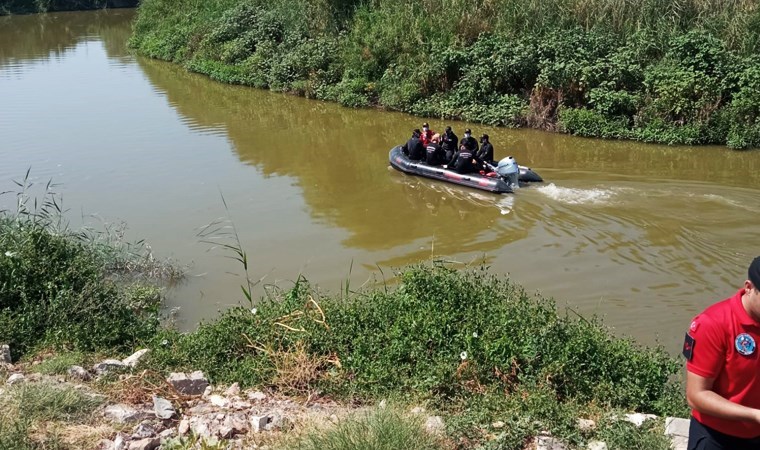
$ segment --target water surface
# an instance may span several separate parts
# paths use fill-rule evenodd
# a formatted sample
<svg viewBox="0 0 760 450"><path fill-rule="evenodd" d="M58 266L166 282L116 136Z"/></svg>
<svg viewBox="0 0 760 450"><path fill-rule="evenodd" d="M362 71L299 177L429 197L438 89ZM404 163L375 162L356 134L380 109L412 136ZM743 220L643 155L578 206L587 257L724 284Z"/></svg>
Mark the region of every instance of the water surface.
<svg viewBox="0 0 760 450"><path fill-rule="evenodd" d="M301 273L322 290L337 293L348 282L352 289L391 278L394 269L413 262L439 259L486 266L582 314L598 314L621 335L631 335L648 344L660 341L675 352L691 317L709 304L732 294L745 278L749 260L760 253L760 151L737 152L717 147L673 147L584 139L529 130L506 130L465 123L428 120L437 131L450 123L459 134L467 126L490 135L498 156L512 155L541 174L547 183L501 196L404 175L388 168L388 151L423 121L416 117L374 110L360 110L237 86L222 85L168 63L133 56L125 49L134 10L0 17L0 192L11 189L30 167L32 179L41 184L53 179L73 222L101 226L125 221L129 239L146 239L158 255L192 263L190 279L170 293L171 307L179 307L179 319L186 328L215 315L218 310L241 301L242 268L225 253L204 242L198 234L203 225L228 216L251 260L250 276L266 285L287 289ZM11 207L13 195L0 196L0 206Z"/></svg>

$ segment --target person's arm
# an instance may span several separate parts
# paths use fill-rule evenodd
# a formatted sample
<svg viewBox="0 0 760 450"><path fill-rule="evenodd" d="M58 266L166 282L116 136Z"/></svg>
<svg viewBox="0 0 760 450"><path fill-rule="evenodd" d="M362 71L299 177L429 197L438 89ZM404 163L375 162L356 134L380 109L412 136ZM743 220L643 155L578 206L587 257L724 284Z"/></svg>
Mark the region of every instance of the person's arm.
<svg viewBox="0 0 760 450"><path fill-rule="evenodd" d="M719 418L730 420L753 422L760 425L760 410L745 406L732 402L713 391L714 378L706 378L689 371L687 371L687 380L686 393L687 401L690 407L702 413Z"/></svg>

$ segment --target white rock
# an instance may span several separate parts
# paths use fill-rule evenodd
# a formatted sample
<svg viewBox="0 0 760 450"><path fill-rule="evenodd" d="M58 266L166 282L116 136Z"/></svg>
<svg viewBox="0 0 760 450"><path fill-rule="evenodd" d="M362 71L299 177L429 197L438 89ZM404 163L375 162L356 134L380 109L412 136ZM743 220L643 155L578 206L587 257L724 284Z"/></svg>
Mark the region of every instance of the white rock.
<svg viewBox="0 0 760 450"><path fill-rule="evenodd" d="M248 399L251 400L258 401L262 401L266 399L267 395L260 391L256 391L254 392L248 393Z"/></svg>
<svg viewBox="0 0 760 450"><path fill-rule="evenodd" d="M672 417L667 417L665 421L665 435L674 436L681 436L688 437L689 433L690 421L689 419L678 418Z"/></svg>
<svg viewBox="0 0 760 450"><path fill-rule="evenodd" d="M93 370L96 374L100 375L116 370L122 370L127 367L119 360L112 359L108 359L94 365Z"/></svg>
<svg viewBox="0 0 760 450"><path fill-rule="evenodd" d="M564 443L555 438L551 436L536 436L536 450L568 450Z"/></svg>
<svg viewBox="0 0 760 450"><path fill-rule="evenodd" d="M239 395L240 391L240 388L239 383L235 382L227 389L224 393L225 396L230 397Z"/></svg>
<svg viewBox="0 0 760 450"><path fill-rule="evenodd" d="M270 416L250 416L251 428L252 432L261 432L265 430L267 425L270 420Z"/></svg>
<svg viewBox="0 0 760 450"><path fill-rule="evenodd" d="M638 427L642 425L646 420L654 419L658 416L651 414L633 413L635 414L626 414L624 419L629 422L632 423Z"/></svg>
<svg viewBox="0 0 760 450"><path fill-rule="evenodd" d="M170 419L175 415L176 411L171 402L165 399L153 395L153 409L156 416L161 419Z"/></svg>
<svg viewBox="0 0 760 450"><path fill-rule="evenodd" d="M153 424L149 422L143 422L136 426L133 431L132 436L133 439L143 439L151 437L157 434L157 431Z"/></svg>
<svg viewBox="0 0 760 450"><path fill-rule="evenodd" d="M671 450L687 450L688 446L688 436L671 436Z"/></svg>
<svg viewBox="0 0 760 450"><path fill-rule="evenodd" d="M203 372L195 371L190 374L182 373L171 373L167 380L179 393L186 395L202 395L208 386L209 388L209 382L205 378Z"/></svg>
<svg viewBox="0 0 760 450"><path fill-rule="evenodd" d="M6 384L11 385L19 383L25 380L26 377L22 374L18 373L14 373L7 378L6 383Z"/></svg>
<svg viewBox="0 0 760 450"><path fill-rule="evenodd" d="M182 419L179 424L178 429L178 434L182 436L183 435L187 434L187 433L190 429L190 421L187 419Z"/></svg>
<svg viewBox="0 0 760 450"><path fill-rule="evenodd" d="M130 450L155 450L160 444L160 439L156 437L148 438L130 442L128 448Z"/></svg>
<svg viewBox="0 0 760 450"><path fill-rule="evenodd" d="M85 369L83 367L74 365L68 368L68 374L71 378L76 379L83 381L87 381L91 379L90 373Z"/></svg>
<svg viewBox="0 0 760 450"><path fill-rule="evenodd" d="M443 435L445 432L445 425L443 419L439 416L429 416L425 423L425 428L428 433L435 435Z"/></svg>
<svg viewBox="0 0 760 450"><path fill-rule="evenodd" d="M117 423L127 423L140 421L146 417L145 413L141 412L130 406L125 404L117 404L115 405L110 405L105 408L104 413L105 417Z"/></svg>
<svg viewBox="0 0 760 450"><path fill-rule="evenodd" d="M421 407L418 406L411 409L410 412L411 414L418 415L425 413L425 408Z"/></svg>
<svg viewBox="0 0 760 450"><path fill-rule="evenodd" d="M163 440L168 439L174 436L175 434L175 430L171 429L166 429L159 433L159 438Z"/></svg>
<svg viewBox="0 0 760 450"><path fill-rule="evenodd" d="M210 395L208 398L209 402L215 406L219 407L220 408L228 408L230 405L230 401L226 398L219 395Z"/></svg>
<svg viewBox="0 0 760 450"><path fill-rule="evenodd" d="M602 441L590 441L588 444L587 449L590 450L608 450L608 447L606 443Z"/></svg>
<svg viewBox="0 0 760 450"><path fill-rule="evenodd" d="M0 345L0 363L11 364L12 364L12 361L10 349L9 345L5 344L4 345Z"/></svg>
<svg viewBox="0 0 760 450"><path fill-rule="evenodd" d="M126 444L124 436L120 433L119 433L114 440L113 450L123 450L126 448Z"/></svg>
<svg viewBox="0 0 760 450"><path fill-rule="evenodd" d="M595 421L588 419L579 418L578 420L577 418L577 426L579 430L584 431L588 431L592 430L596 428L596 424Z"/></svg>
<svg viewBox="0 0 760 450"><path fill-rule="evenodd" d="M505 422L501 421L497 421L491 424L491 425L493 428L498 429L502 428L505 426Z"/></svg>
<svg viewBox="0 0 760 450"><path fill-rule="evenodd" d="M125 366L132 368L136 367L139 362L149 351L149 349L141 349L121 361Z"/></svg>

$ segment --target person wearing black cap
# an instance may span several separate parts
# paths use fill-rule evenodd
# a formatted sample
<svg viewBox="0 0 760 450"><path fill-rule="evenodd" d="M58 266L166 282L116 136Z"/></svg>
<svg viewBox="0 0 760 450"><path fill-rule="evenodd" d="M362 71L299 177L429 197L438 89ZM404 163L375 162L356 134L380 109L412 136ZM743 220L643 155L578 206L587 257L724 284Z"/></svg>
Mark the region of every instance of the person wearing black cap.
<svg viewBox="0 0 760 450"><path fill-rule="evenodd" d="M451 159L444 167L455 170L457 173L464 174L470 173L479 170L475 154L477 150L477 141L471 137L471 131L467 128L465 131L464 137L461 141L458 151L453 155Z"/></svg>
<svg viewBox="0 0 760 450"><path fill-rule="evenodd" d="M441 138L441 145L443 150L445 154L444 161L451 161L458 148L458 136L455 134L450 126L447 126L444 133Z"/></svg>
<svg viewBox="0 0 760 450"><path fill-rule="evenodd" d="M421 134L419 129L414 129L411 138L402 147L402 152L412 160L422 160L425 156L425 147L422 143L420 138Z"/></svg>
<svg viewBox="0 0 760 450"><path fill-rule="evenodd" d="M478 145L477 140L473 137L470 129L469 128L465 130L464 135L460 143L460 148L465 147L471 154L475 155L478 150Z"/></svg>
<svg viewBox="0 0 760 450"><path fill-rule="evenodd" d="M485 163L489 164L494 165L494 150L492 145L489 140L489 136L487 134L483 134L480 140L481 146L479 151L477 152L476 157L481 163Z"/></svg>
<svg viewBox="0 0 760 450"><path fill-rule="evenodd" d="M748 268L748 277L735 295L709 307L694 318L685 337L683 354L687 360L686 397L692 410L688 449L697 450L729 449L733 450L760 449L760 359L757 344L760 339L760 257L756 257Z"/></svg>

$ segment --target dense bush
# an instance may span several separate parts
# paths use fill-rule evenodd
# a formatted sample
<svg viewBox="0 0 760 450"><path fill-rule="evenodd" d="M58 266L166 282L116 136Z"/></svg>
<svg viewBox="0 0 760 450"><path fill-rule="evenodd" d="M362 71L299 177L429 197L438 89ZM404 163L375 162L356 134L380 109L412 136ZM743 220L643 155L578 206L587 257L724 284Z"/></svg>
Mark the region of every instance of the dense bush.
<svg viewBox="0 0 760 450"><path fill-rule="evenodd" d="M14 359L41 347L52 347L86 351L100 350L115 351L131 351L137 342L151 338L158 328L161 291L155 282L161 279L181 277L181 273L170 263L156 260L145 247L123 242L123 227L108 225L101 231L86 230L72 231L65 225L59 199L47 184L44 196L39 202L28 195L30 186L27 175L23 182L17 182L23 188L17 195L17 211L0 210L0 339L0 343L10 344Z"/></svg>
<svg viewBox="0 0 760 450"><path fill-rule="evenodd" d="M375 105L421 115L467 120L503 126L529 126L590 136L682 144L722 144L737 148L757 147L759 130L756 119L758 62L755 45L760 39L760 10L745 9L741 4L713 5L693 0L679 3L645 0L611 5L607 2L508 0L485 2L462 0L458 2L395 0L385 2L277 0L214 0L207 2L143 0L130 45L149 56L176 61L218 80L295 93L355 107Z"/></svg>
<svg viewBox="0 0 760 450"><path fill-rule="evenodd" d="M551 389L557 398L649 411L660 411L662 398L667 397L668 381L681 367L661 349L644 349L627 339L613 338L598 322L558 315L552 301L527 296L518 286L480 270L460 272L443 267L415 266L400 273L401 284L391 291L370 291L349 300L333 297L317 299L303 280L283 296L264 300L253 311L240 307L225 312L219 320L201 326L196 332L184 335L169 331L159 337L152 358L163 367L201 368L217 382L243 381L248 384L272 384L277 376L289 388L288 358L304 358L314 363L309 377L301 379L304 389L319 388L338 393L372 397L397 393L426 393L431 396L457 397L477 385L512 390L519 384L539 384Z"/></svg>

